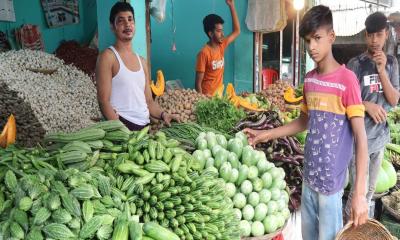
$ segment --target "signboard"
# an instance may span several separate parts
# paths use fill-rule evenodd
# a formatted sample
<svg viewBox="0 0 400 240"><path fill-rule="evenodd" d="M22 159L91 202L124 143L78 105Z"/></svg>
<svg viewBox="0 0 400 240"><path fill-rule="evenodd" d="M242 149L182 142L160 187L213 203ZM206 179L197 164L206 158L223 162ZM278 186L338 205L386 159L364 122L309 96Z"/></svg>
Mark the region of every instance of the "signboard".
<svg viewBox="0 0 400 240"><path fill-rule="evenodd" d="M13 0L0 0L0 21L7 21L14 22L16 21L15 16L14 8L13 4Z"/></svg>
<svg viewBox="0 0 400 240"><path fill-rule="evenodd" d="M63 26L69 24L75 24L79 23L79 4L78 0L41 0L42 5L48 25L50 28Z"/></svg>

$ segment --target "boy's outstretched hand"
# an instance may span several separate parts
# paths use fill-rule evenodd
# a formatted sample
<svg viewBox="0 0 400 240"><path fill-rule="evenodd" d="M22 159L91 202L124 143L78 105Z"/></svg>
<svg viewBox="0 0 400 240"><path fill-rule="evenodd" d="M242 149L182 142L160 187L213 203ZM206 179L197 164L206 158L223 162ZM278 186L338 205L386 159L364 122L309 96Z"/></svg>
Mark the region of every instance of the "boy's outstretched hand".
<svg viewBox="0 0 400 240"><path fill-rule="evenodd" d="M257 144L261 142L267 142L273 139L269 131L267 130L255 130L247 128L242 131L247 135L248 139L248 141L251 146L255 146Z"/></svg>

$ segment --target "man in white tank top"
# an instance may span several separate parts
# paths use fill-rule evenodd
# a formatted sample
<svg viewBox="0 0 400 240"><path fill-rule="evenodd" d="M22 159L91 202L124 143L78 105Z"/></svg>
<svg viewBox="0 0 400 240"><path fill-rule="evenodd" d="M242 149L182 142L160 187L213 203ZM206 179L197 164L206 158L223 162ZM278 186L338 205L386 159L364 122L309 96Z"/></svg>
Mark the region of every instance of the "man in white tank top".
<svg viewBox="0 0 400 240"><path fill-rule="evenodd" d="M111 9L109 21L116 38L115 44L102 52L99 56L96 68L97 96L101 110L106 119L110 120L115 119L119 119L131 130L139 130L150 123L150 116L164 120L168 126L172 120L177 120L176 115L171 115L163 111L157 103L153 100L150 88L150 79L146 61L141 57L132 51L132 41L135 31L135 26L134 11L131 5L125 2L117 2Z"/></svg>

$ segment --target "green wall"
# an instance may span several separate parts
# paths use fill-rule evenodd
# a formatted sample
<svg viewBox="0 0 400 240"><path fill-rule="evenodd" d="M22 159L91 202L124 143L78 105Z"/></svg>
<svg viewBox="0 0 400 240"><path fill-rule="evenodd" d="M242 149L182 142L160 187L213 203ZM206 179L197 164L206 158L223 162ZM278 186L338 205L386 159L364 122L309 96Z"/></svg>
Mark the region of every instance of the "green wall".
<svg viewBox="0 0 400 240"><path fill-rule="evenodd" d="M109 21L109 15L111 8L118 0L100 0L97 4L98 25L99 47L100 51L101 51L113 44L115 40L114 34L111 30L111 27ZM134 37L133 46L134 51L143 57L147 58L147 46L146 42L145 19L145 0L130 0L135 12L135 16L136 32Z"/></svg>
<svg viewBox="0 0 400 240"><path fill-rule="evenodd" d="M173 27L171 1L167 1L166 19L163 23L159 23L151 17L151 30L152 38L151 53L152 75L155 76L155 71L162 68L166 80L180 79L186 88L194 88L195 84L195 66L197 53L208 40L203 30L202 20L207 14L214 13L218 14L225 20L224 29L225 34L229 34L232 29L232 23L229 9L225 2L221 0L204 0L200 1L194 0L172 0L174 4L174 21L176 25L176 33L175 37L176 45L176 51L172 52L173 32ZM253 69L253 33L247 30L245 23L245 19L247 11L247 0L239 0L235 2L241 25L241 35L230 45L225 53L225 64L224 83L232 82L238 91L252 91Z"/></svg>
<svg viewBox="0 0 400 240"><path fill-rule="evenodd" d="M19 27L23 24L31 24L38 25L42 34L42 37L44 41L46 51L52 53L59 45L62 40L76 40L81 43L88 43L94 35L96 29L97 15L95 10L96 8L96 0L80 0L79 3L80 20L79 24L66 25L62 27L54 28L48 28L40 0L14 0L14 7L16 18L16 22L10 22L0 21L0 30L6 33L14 46L15 46L13 30L17 27Z"/></svg>

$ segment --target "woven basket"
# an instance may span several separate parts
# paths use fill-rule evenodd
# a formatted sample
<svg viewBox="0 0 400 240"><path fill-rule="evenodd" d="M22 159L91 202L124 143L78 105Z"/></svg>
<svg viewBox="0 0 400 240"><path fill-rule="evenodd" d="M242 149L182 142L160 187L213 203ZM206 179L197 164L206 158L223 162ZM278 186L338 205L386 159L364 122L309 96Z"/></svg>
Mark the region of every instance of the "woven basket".
<svg viewBox="0 0 400 240"><path fill-rule="evenodd" d="M398 170L396 171L398 171L397 174L397 179L396 188L400 189L400 169Z"/></svg>
<svg viewBox="0 0 400 240"><path fill-rule="evenodd" d="M389 192L390 191L386 191L382 193L374 193L372 197L373 200L379 199L383 197L384 196L386 196Z"/></svg>
<svg viewBox="0 0 400 240"><path fill-rule="evenodd" d="M288 220L286 220L286 221L283 227L282 227L276 231L272 233L258 237L242 237L241 240L271 240L275 237L282 233L283 229L287 226L288 222Z"/></svg>
<svg viewBox="0 0 400 240"><path fill-rule="evenodd" d="M338 234L335 239L336 240L367 240L365 239L372 240L393 240L394 238L390 233L382 224L377 221L373 219L369 219L366 223L362 225L355 228L352 227L352 222L349 222Z"/></svg>
<svg viewBox="0 0 400 240"><path fill-rule="evenodd" d="M390 196L386 196L381 199L385 210L392 216L397 220L400 221L400 213L394 210L390 205L391 205L390 202Z"/></svg>

